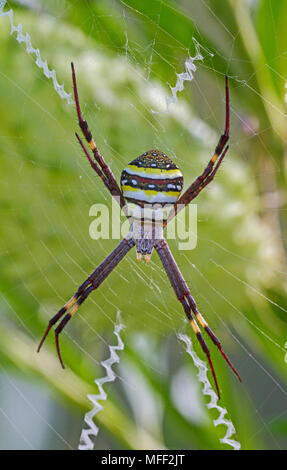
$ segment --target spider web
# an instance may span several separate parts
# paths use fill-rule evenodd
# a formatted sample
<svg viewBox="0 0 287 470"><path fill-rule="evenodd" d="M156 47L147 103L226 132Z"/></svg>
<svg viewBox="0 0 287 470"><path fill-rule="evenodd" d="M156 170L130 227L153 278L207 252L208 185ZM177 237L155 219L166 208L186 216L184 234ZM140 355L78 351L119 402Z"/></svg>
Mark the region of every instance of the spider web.
<svg viewBox="0 0 287 470"><path fill-rule="evenodd" d="M6 16L12 5L2 1L1 36L4 64L9 56L14 63L0 70L6 124L1 137L4 160L2 183L3 216L7 222L1 244L3 267L1 305L4 319L1 329L1 341L3 350L1 416L1 448L77 448L85 412L92 407L86 395L98 393L92 385L96 377L102 377L101 363L109 357L109 347L116 345L113 335L119 308L126 328L122 335L126 350L121 352L118 381L106 390L107 398L103 409L95 419L100 429L95 448L113 448L116 444L105 429L115 434L123 447L158 448L181 446L176 437L163 436L163 422L171 431L165 409L168 404L179 420L204 431L211 438L201 441L190 431L189 439L193 447L219 447L225 432L221 426L214 430L212 421L218 417L209 412L189 356L176 338L179 331L188 335L197 353L195 363L202 355L191 334L155 255L150 266L137 264L132 252L100 290L87 301L62 335L61 342L67 369L63 372L58 366L52 337L37 358L35 351L45 324L116 244L117 240L90 240L89 235L89 209L96 201L110 205L110 196L95 183L96 179L73 139L76 124L74 110L68 106L71 87L69 61L75 61L83 110L101 151L117 176L128 161L149 148L161 148L183 169L186 184L204 168L222 130L224 101L224 73L243 60L237 49L240 26L234 33L209 2L198 0L194 6L178 8L183 20L192 18L198 26L194 35L190 35L189 47L174 38L165 23L163 9L152 17L125 2L111 2L113 13L95 11L88 1L80 24L70 29L63 20L77 3L22 2L26 7ZM283 171L274 156L269 138L272 125L261 128L256 117L231 97L237 87L252 100L257 94L266 105L277 135L282 140L276 118L285 113L275 100L256 90L251 77L244 70L239 76L230 76L232 129L230 154L217 179L198 201L199 233L196 251L182 253L172 241L171 247L201 311L221 339L243 377L243 385L238 385L212 349L217 373L223 392L222 404L237 432L233 437L244 447L284 448L286 442L275 430L286 418L286 386L281 369L285 367L286 269L282 235L278 228L279 196L273 181ZM266 211L264 217L257 217L258 191L254 182L254 175L265 184ZM263 151L268 156L262 168L252 172L247 148ZM212 48L206 46L201 35L210 26L219 43ZM147 42L134 35L133 28L142 28L151 22L152 29ZM113 21L118 21L125 33L121 45L113 33ZM245 408L251 417L248 423L233 402L241 401L243 392ZM57 401L51 389L68 404L77 405L75 415ZM94 32L98 31L108 39L100 47L95 47ZM34 387L24 379L22 372L38 380ZM59 47L55 55L47 45L47 38ZM229 66L221 73L218 63L222 57ZM172 83L165 83L159 72L162 67ZM220 43L224 35L227 42L225 50ZM167 52L163 56L163 33ZM270 2L270 12L275 15L275 9ZM281 84L284 89L286 79L282 75ZM189 393L193 403L185 403ZM163 383L170 393L161 391ZM12 24L23 26L13 30Z"/></svg>

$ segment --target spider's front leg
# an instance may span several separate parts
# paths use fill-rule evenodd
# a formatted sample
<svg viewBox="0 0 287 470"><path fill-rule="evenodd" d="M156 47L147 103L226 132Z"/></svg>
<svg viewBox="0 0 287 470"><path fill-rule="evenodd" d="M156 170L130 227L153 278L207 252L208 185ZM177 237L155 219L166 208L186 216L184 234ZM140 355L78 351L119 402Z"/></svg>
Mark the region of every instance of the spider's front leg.
<svg viewBox="0 0 287 470"><path fill-rule="evenodd" d="M99 287L102 283L119 263L135 244L132 238L126 237L119 244L80 286L77 291L69 301L58 312L55 316L50 319L48 326L38 347L38 352L40 351L41 347L53 325L55 325L66 312L66 314L55 330L55 338L57 351L60 362L63 368L64 368L59 345L59 335L68 322L92 291Z"/></svg>
<svg viewBox="0 0 287 470"><path fill-rule="evenodd" d="M207 357L212 373L216 387L218 396L220 399L220 394L215 372L211 359L209 349L204 339L195 319L196 318L200 324L220 351L226 361L241 382L241 379L238 373L229 360L223 350L220 342L200 313L184 279L170 250L166 241L163 238L162 240L158 240L154 246L160 258L172 286L178 299L181 303L184 309L185 313L202 348Z"/></svg>
<svg viewBox="0 0 287 470"><path fill-rule="evenodd" d="M228 77L226 74L225 79L225 128L223 133L220 137L212 157L203 171L191 184L177 201L174 206L174 210L167 222L167 223L180 211L187 205L212 181L220 166L225 156L228 149L227 143L229 139L230 115L229 94Z"/></svg>
<svg viewBox="0 0 287 470"><path fill-rule="evenodd" d="M126 202L124 197L121 191L110 167L106 163L103 157L100 153L96 145L91 132L88 126L87 121L83 118L80 106L75 71L73 62L71 63L72 73L73 87L77 113L79 125L85 138L88 143L91 150L93 152L94 160L92 160L89 154L82 141L77 133L76 134L77 139L85 153L92 167L97 173L100 177L111 194L116 200L119 204L122 209L125 209Z"/></svg>

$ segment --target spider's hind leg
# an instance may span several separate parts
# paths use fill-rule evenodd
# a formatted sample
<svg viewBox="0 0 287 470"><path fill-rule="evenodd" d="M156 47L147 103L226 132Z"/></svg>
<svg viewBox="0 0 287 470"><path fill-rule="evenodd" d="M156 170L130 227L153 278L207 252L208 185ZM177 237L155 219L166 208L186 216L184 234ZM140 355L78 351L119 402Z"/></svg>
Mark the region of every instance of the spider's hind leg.
<svg viewBox="0 0 287 470"><path fill-rule="evenodd" d="M196 319L217 347L226 361L241 382L241 379L238 373L229 360L223 350L220 342L200 313L194 300L182 275L170 250L166 241L162 239L155 244L155 248L161 260L173 288L178 299L181 303L184 309L185 313L202 348L207 357L216 387L219 398L220 394L214 369L211 359L209 349L196 322Z"/></svg>
<svg viewBox="0 0 287 470"><path fill-rule="evenodd" d="M53 325L57 323L59 319L63 316L68 309L68 305L74 301L75 297L76 296L73 296L68 303L57 312L57 314L52 317L49 321L48 325L44 334L37 349L37 352L39 352L49 332Z"/></svg>
<svg viewBox="0 0 287 470"><path fill-rule="evenodd" d="M87 288L84 292L81 292L81 294L74 304L71 309L65 316L57 327L55 331L55 339L57 352L62 368L65 368L63 362L60 351L59 340L59 335L68 322L69 321L80 306L88 296L95 288L92 284L91 286ZM76 295L71 299L76 299L77 293ZM86 280L84 284L86 284L89 279Z"/></svg>
<svg viewBox="0 0 287 470"><path fill-rule="evenodd" d="M218 384L209 349L207 345L192 313L193 309L186 298L186 295L189 291L186 283L176 263L167 243L164 239L156 241L155 247L172 286L178 299L182 305L191 326L201 346L203 351L206 355L213 377L219 400L220 398L220 394Z"/></svg>
<svg viewBox="0 0 287 470"><path fill-rule="evenodd" d="M42 338L38 347L37 352L39 352L50 330L60 319L64 314L70 310L69 314L67 314L61 322L59 326L65 321L65 325L69 319L72 315L72 311L74 308L74 314L77 309L77 304L79 304L79 298L85 289L90 283L90 279L88 278L80 286L77 291L65 305L50 319L46 330ZM61 329L62 331L64 324ZM81 304L84 301L82 300ZM63 365L62 360L61 363Z"/></svg>
<svg viewBox="0 0 287 470"><path fill-rule="evenodd" d="M223 357L240 381L242 381L241 377L240 376L226 355L222 348L221 342L220 341L214 333L198 310L195 302L190 292L189 292L185 294L186 299L187 299L189 304L197 319L200 324L204 329L215 345L216 345Z"/></svg>
<svg viewBox="0 0 287 470"><path fill-rule="evenodd" d="M59 335L70 319L76 312L80 306L86 299L93 290L97 289L135 244L133 240L127 237L122 240L118 245L92 273L79 287L77 291L74 295L57 313L57 314L50 319L48 326L43 336L38 348L38 352L39 352L51 328L64 316L55 331L55 338L57 351L60 362L63 368L64 368L59 345Z"/></svg>
<svg viewBox="0 0 287 470"><path fill-rule="evenodd" d="M185 298L185 295L181 296L183 297L178 297L178 299L181 303L183 307L190 324L202 348L202 349L206 355L213 377L217 392L218 397L220 400L220 393L218 384L215 372L211 358L209 349L197 324L191 312L191 308Z"/></svg>

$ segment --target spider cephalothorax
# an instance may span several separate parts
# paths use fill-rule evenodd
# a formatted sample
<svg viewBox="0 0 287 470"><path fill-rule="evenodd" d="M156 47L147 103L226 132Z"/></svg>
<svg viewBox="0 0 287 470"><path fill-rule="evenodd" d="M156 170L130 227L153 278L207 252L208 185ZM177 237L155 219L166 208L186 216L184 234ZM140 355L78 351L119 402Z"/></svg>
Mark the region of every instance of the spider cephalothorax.
<svg viewBox="0 0 287 470"><path fill-rule="evenodd" d="M240 377L225 354L219 341L199 311L186 283L163 235L163 229L176 214L193 200L213 179L224 158L228 149L227 142L229 138L229 101L228 78L225 79L226 109L225 129L219 140L212 157L203 171L190 185L182 195L180 195L183 188L183 177L175 163L163 153L158 150L153 150L146 152L128 164L121 174L121 189L111 170L98 150L87 123L83 118L80 107L74 67L72 63L72 74L77 114L81 130L93 154L92 158L78 134L76 136L92 167L102 180L104 184L123 210L131 225L131 229L129 233L79 287L75 294L51 319L38 348L38 352L52 326L62 319L55 331L55 337L58 356L62 366L64 368L59 346L59 334L91 292L98 288L131 249L136 246L138 261L143 254L149 262L153 247L158 254L172 287L203 350L206 355L212 372L218 395L220 397L219 389L209 350L198 325L198 322L219 350L230 367L241 381Z"/></svg>
<svg viewBox="0 0 287 470"><path fill-rule="evenodd" d="M129 163L122 172L120 181L122 193L127 203L127 213L130 219L131 225L131 236L136 243L137 259L139 262L143 254L146 261L150 261L151 254L156 240L163 238L163 226L167 218L171 208L176 202L183 188L183 177L177 165L165 154L158 150L154 149L146 152Z"/></svg>

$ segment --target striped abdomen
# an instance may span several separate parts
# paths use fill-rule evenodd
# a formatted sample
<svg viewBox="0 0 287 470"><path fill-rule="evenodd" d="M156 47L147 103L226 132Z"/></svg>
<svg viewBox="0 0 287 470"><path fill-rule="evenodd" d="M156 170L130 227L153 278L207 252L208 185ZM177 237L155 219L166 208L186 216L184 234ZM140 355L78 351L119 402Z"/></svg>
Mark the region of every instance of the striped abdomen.
<svg viewBox="0 0 287 470"><path fill-rule="evenodd" d="M163 153L158 150L151 150L143 154L128 164L121 174L121 188L124 196L128 203L132 203L142 206L148 204L158 204L162 206L166 204L174 204L178 198L183 188L183 176L175 163Z"/></svg>
<svg viewBox="0 0 287 470"><path fill-rule="evenodd" d="M121 187L123 195L127 202L128 210L128 214L131 218L131 235L136 243L137 259L139 262L143 254L146 261L150 260L155 241L163 238L163 223L168 217L170 210L178 199L183 187L183 176L175 163L163 153L158 150L151 150L143 154L128 164L121 174Z"/></svg>

